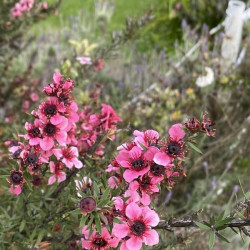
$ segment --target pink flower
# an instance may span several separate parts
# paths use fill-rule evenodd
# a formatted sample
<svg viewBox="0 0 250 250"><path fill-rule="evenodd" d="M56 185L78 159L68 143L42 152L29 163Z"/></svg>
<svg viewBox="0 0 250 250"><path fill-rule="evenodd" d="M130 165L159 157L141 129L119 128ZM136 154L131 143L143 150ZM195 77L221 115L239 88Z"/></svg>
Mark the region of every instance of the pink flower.
<svg viewBox="0 0 250 250"><path fill-rule="evenodd" d="M142 177L137 181L137 180L130 183L129 188L132 192L136 192L139 189L142 195L141 202L143 205L147 206L149 205L151 201L150 199L150 195L156 192L159 192L159 188L156 186L157 180L153 179L146 175L145 175Z"/></svg>
<svg viewBox="0 0 250 250"><path fill-rule="evenodd" d="M173 159L179 157L183 157L183 148L184 142L182 141L183 137L184 139L185 133L182 128L182 124L178 123L180 124L175 124L168 130L170 137L168 140L167 144L163 144L163 147L160 148L160 152L156 153L154 157L154 162L159 165L165 166L165 167L171 163Z"/></svg>
<svg viewBox="0 0 250 250"><path fill-rule="evenodd" d="M101 70L103 68L103 64L104 65L102 60L101 59L97 59L94 63L93 61L93 69L99 71L97 70Z"/></svg>
<svg viewBox="0 0 250 250"><path fill-rule="evenodd" d="M111 236L107 229L108 228L103 227L102 230L101 234L97 233L95 229L89 239L83 239L82 237L82 248L85 249L104 250L111 248L115 248L117 247L120 240L117 238L113 236ZM85 237L88 235L88 231L85 227L84 233Z"/></svg>
<svg viewBox="0 0 250 250"><path fill-rule="evenodd" d="M29 140L29 144L32 146L40 144L40 140L41 136L40 127L41 129L42 124L39 119L35 119L34 124L33 124L26 122L25 125L25 129L27 130L27 134L24 136L26 140Z"/></svg>
<svg viewBox="0 0 250 250"><path fill-rule="evenodd" d="M102 127L105 132L111 128L115 128L114 127L117 123L122 121L122 120L116 113L112 107L106 104L102 104L102 108L101 112L100 119L102 123Z"/></svg>
<svg viewBox="0 0 250 250"><path fill-rule="evenodd" d="M66 166L66 167L71 168L73 167L73 165L77 168L82 168L83 166L82 162L78 160L78 155L79 157L78 151L76 147L69 147L71 148L66 147L68 148L54 149L53 152L56 157L58 161L59 160L61 159L59 158L63 158L62 161Z"/></svg>
<svg viewBox="0 0 250 250"><path fill-rule="evenodd" d="M39 98L38 94L33 92L34 93L31 93L30 97L33 102L35 102L39 100Z"/></svg>
<svg viewBox="0 0 250 250"><path fill-rule="evenodd" d="M212 126L216 125L215 124L211 119L207 117L207 113L206 112L203 116L203 120L201 125L202 129L203 130L205 131L207 136L215 136L216 132L216 130L211 128L213 127Z"/></svg>
<svg viewBox="0 0 250 250"><path fill-rule="evenodd" d="M22 106L22 112L25 112L23 113L28 112L28 110L30 106L30 102L28 100L24 100L26 101L23 101Z"/></svg>
<svg viewBox="0 0 250 250"><path fill-rule="evenodd" d="M92 63L91 58L89 57L77 57L76 59L81 63L79 64L86 65L91 65Z"/></svg>
<svg viewBox="0 0 250 250"><path fill-rule="evenodd" d="M135 139L134 140L138 147L142 147L143 146L147 148L151 146L157 146L157 143L159 139L159 133L157 131L153 130L146 130L145 132L141 132L137 130L135 130L133 134L135 137Z"/></svg>
<svg viewBox="0 0 250 250"><path fill-rule="evenodd" d="M63 164L59 162L55 164L55 163L51 161L49 164L50 168L50 172L54 174L54 175L51 176L48 181L48 185L52 185L56 180L56 178L58 183L59 183L65 180L66 178L66 173L62 171L62 168Z"/></svg>
<svg viewBox="0 0 250 250"><path fill-rule="evenodd" d="M21 194L22 190L22 187L25 182L24 178L23 177L23 172L20 170L12 170L10 176L7 180L11 185L10 188L9 192L17 195Z"/></svg>
<svg viewBox="0 0 250 250"><path fill-rule="evenodd" d="M149 246L155 245L159 243L159 235L155 230L151 228L157 226L159 222L159 218L156 212L147 207L140 207L135 203L130 203L126 208L125 212L127 219L126 223L120 224L114 223L113 233L117 238L123 239L128 236L130 238L124 243L128 250L138 250L142 248L142 242Z"/></svg>
<svg viewBox="0 0 250 250"><path fill-rule="evenodd" d="M49 97L47 101L40 104L38 109L37 114L42 121L45 122L48 120L46 119L50 119L50 122L54 125L56 125L62 122L62 119L68 119L64 117L59 113L64 113L65 111L64 103L59 103L59 102L58 98L54 97Z"/></svg>
<svg viewBox="0 0 250 250"><path fill-rule="evenodd" d="M40 145L43 150L47 151L54 147L54 140L55 138L60 145L61 145L65 144L67 137L67 133L65 130L65 129L67 126L68 122L66 118L62 117L62 122L56 125L51 123L50 122L43 125L43 131L42 135L43 137L40 141Z"/></svg>
<svg viewBox="0 0 250 250"><path fill-rule="evenodd" d="M42 6L44 10L47 10L48 8L48 3L46 2L42 2Z"/></svg>
<svg viewBox="0 0 250 250"><path fill-rule="evenodd" d="M118 178L115 176L111 176L110 178L109 176L108 183L109 187L111 187L111 189L117 188L121 183L122 182L120 178Z"/></svg>
<svg viewBox="0 0 250 250"><path fill-rule="evenodd" d="M147 152L145 152L140 148L138 146L134 146L130 151L124 150L120 151L120 152L116 158L117 161L122 167L127 168L124 172L123 176L126 181L130 182L140 176L142 176L148 172L150 168L150 162L152 162L154 155L153 153L152 155L152 151L154 147L150 148Z"/></svg>

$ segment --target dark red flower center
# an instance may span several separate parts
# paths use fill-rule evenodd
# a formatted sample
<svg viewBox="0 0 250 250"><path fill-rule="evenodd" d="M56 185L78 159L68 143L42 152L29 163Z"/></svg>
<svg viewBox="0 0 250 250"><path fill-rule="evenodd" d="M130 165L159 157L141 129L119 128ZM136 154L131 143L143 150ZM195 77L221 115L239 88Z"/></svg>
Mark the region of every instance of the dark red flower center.
<svg viewBox="0 0 250 250"><path fill-rule="evenodd" d="M80 203L80 207L83 212L92 212L96 207L96 202L94 198L92 197L85 197L87 198L83 198Z"/></svg>
<svg viewBox="0 0 250 250"><path fill-rule="evenodd" d="M132 169L136 171L138 171L142 170L145 166L144 161L141 159L135 159L137 160L133 160L132 165Z"/></svg>
<svg viewBox="0 0 250 250"><path fill-rule="evenodd" d="M31 137L35 137L34 138L39 136L40 132L39 128L36 127L31 129L28 131L28 133Z"/></svg>
<svg viewBox="0 0 250 250"><path fill-rule="evenodd" d="M66 106L69 102L69 96L65 95L66 94L62 94L59 96L59 100L65 104Z"/></svg>
<svg viewBox="0 0 250 250"><path fill-rule="evenodd" d="M135 221L132 226L131 229L133 233L137 236L139 236L143 234L145 232L146 228L144 223L140 221Z"/></svg>
<svg viewBox="0 0 250 250"><path fill-rule="evenodd" d="M163 175L165 171L165 167L161 165L159 165L155 163L153 163L150 168L150 172L155 176L159 176Z"/></svg>
<svg viewBox="0 0 250 250"><path fill-rule="evenodd" d="M23 180L23 176L21 172L17 171L13 172L12 171L10 178L11 183L15 185L17 185L21 184L22 180Z"/></svg>
<svg viewBox="0 0 250 250"><path fill-rule="evenodd" d="M147 189L150 184L150 178L148 176L144 176L140 182L140 187L143 189Z"/></svg>
<svg viewBox="0 0 250 250"><path fill-rule="evenodd" d="M19 157L21 152L22 152L22 149L19 149L13 153L12 156L14 159L18 158Z"/></svg>
<svg viewBox="0 0 250 250"><path fill-rule="evenodd" d="M47 136L53 136L56 132L56 126L50 123L49 123L45 126L44 131Z"/></svg>
<svg viewBox="0 0 250 250"><path fill-rule="evenodd" d="M182 150L182 149L179 143L177 142L170 142L168 145L167 149L167 153L171 156L177 156L181 154Z"/></svg>
<svg viewBox="0 0 250 250"><path fill-rule="evenodd" d="M39 187L42 181L42 177L41 179L38 175L33 175L33 180L31 182L33 185Z"/></svg>
<svg viewBox="0 0 250 250"><path fill-rule="evenodd" d="M97 247L105 247L107 244L107 240L106 242L103 238L99 237L96 237L93 242L93 244Z"/></svg>
<svg viewBox="0 0 250 250"><path fill-rule="evenodd" d="M67 159L70 159L74 157L72 156L74 156L72 152L69 148L66 148L62 150L63 157Z"/></svg>
<svg viewBox="0 0 250 250"><path fill-rule="evenodd" d="M45 115L49 117L54 116L57 112L57 110L56 105L52 104L48 105L46 105L44 109L44 111Z"/></svg>
<svg viewBox="0 0 250 250"><path fill-rule="evenodd" d="M32 166L32 171L34 172L38 172L40 169L40 165L36 164Z"/></svg>
<svg viewBox="0 0 250 250"><path fill-rule="evenodd" d="M32 153L31 153L26 157L25 164L28 165L35 165L36 164L38 160L38 156Z"/></svg>

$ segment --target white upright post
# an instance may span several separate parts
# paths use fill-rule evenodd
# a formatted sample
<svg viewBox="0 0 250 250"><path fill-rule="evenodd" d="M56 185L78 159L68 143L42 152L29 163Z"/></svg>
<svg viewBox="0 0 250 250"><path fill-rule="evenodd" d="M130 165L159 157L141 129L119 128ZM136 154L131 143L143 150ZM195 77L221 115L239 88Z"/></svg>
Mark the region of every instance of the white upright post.
<svg viewBox="0 0 250 250"><path fill-rule="evenodd" d="M237 58L239 51L241 41L243 24L244 18L244 14L245 8L246 6L244 2L236 0L230 0L226 12L227 16L225 22L225 37L224 35L221 51L222 58L221 63L221 72L224 73L234 64L236 63Z"/></svg>

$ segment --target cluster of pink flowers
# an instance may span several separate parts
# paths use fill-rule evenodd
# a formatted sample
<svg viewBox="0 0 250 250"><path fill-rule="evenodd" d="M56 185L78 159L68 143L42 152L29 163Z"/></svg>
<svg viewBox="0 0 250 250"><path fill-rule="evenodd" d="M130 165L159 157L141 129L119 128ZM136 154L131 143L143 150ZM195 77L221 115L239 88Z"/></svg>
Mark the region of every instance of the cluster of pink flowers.
<svg viewBox="0 0 250 250"><path fill-rule="evenodd" d="M112 130L114 133L116 130L117 123L122 121L122 120L116 113L112 107L106 104L102 104L102 108L100 113L95 114L89 106L85 106L83 111L80 112L81 130L82 130L80 134L81 135L78 140L78 147L81 155L84 155L92 145L93 145L101 131L105 131ZM98 148L94 154L101 155L105 152L103 152L104 145L100 144ZM114 135L110 138L114 140Z"/></svg>
<svg viewBox="0 0 250 250"><path fill-rule="evenodd" d="M34 4L34 0L20 0L19 2L15 4L15 6L11 9L11 13L14 18L17 17L19 17L23 15L23 12L27 12L31 10Z"/></svg>
<svg viewBox="0 0 250 250"><path fill-rule="evenodd" d="M11 13L12 17L17 18L22 16L24 12L28 12L32 9L34 4L34 0L20 0L19 2L15 4L15 6L11 9ZM47 2L42 2L41 4L41 8L45 10L49 7L48 6Z"/></svg>
<svg viewBox="0 0 250 250"><path fill-rule="evenodd" d="M105 170L111 175L107 182L112 189L117 188L124 187L123 194L112 198L114 203L113 210L105 214L108 224L113 225L112 233L110 234L104 224L101 234L94 231L90 236L87 226L83 226L82 233L85 236L82 239L82 249L108 249L120 245L120 250L137 250L141 249L143 243L148 246L152 246L159 243L159 236L155 228L159 222L159 216L155 211L149 208L153 194L159 193L159 189L162 182L170 188L174 185L179 176L186 176L182 164L182 160L186 152L186 143L190 134L185 133L185 129L188 129L191 133L199 131L205 131L208 136L214 135L216 131L210 128L214 123L205 114L201 123L195 118L188 120L185 124L186 128L180 123L172 125L169 130L169 138L164 140L159 138L159 132L152 130L147 130L143 132L137 130L133 132L134 138L130 142L122 145L117 148L119 152ZM91 212L95 210L96 203L92 197L87 197L85 202L92 205L86 209L84 204L84 212ZM82 187L86 189L86 176ZM90 189L92 184L89 179L88 184ZM117 219L121 223L116 223Z"/></svg>
<svg viewBox="0 0 250 250"><path fill-rule="evenodd" d="M37 109L31 112L35 119L33 123L25 122L26 134L18 136L24 138L26 142L16 141L7 141L6 144L9 145L9 150L13 159L17 159L19 170L12 170L8 181L11 185L10 192L16 194L20 194L23 185L25 181L23 177L23 170L28 171L33 179L31 182L34 186L40 186L43 179L40 175L43 165L48 164L51 174L48 180L48 184L50 185L57 181L62 183L66 178L65 169L70 169L74 167L79 169L83 167L83 163L79 159L79 150L82 151L82 148L89 148L95 141L99 133L110 129L115 130L117 122L121 121L110 105L103 104L102 109L100 114L91 113L90 117L90 121L85 120L83 116L84 112L78 112L78 108L77 104L72 97L71 93L74 87L74 82L69 79L64 79L60 73L55 73L53 77L53 83L45 86L43 91L48 97L39 105ZM80 117L83 119L81 126L81 130L76 127ZM51 157L56 158L56 161L51 161ZM89 146L82 146L85 142ZM85 106L84 110L88 109Z"/></svg>

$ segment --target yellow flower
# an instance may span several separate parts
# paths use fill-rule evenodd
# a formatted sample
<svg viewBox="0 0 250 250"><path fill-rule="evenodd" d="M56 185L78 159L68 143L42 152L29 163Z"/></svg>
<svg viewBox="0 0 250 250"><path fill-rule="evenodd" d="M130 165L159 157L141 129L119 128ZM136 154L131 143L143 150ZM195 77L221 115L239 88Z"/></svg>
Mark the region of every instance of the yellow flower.
<svg viewBox="0 0 250 250"><path fill-rule="evenodd" d="M85 56L89 56L91 51L95 49L98 45L95 43L90 44L88 40L86 39L85 39L80 42L73 40L69 40L69 44L70 42L75 48L78 55L81 56L79 55Z"/></svg>

